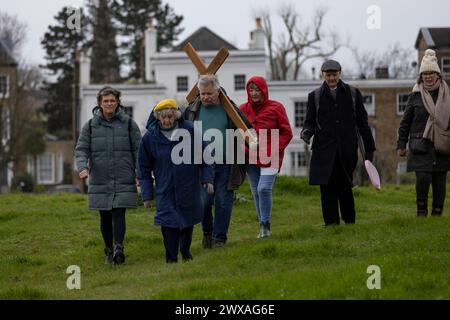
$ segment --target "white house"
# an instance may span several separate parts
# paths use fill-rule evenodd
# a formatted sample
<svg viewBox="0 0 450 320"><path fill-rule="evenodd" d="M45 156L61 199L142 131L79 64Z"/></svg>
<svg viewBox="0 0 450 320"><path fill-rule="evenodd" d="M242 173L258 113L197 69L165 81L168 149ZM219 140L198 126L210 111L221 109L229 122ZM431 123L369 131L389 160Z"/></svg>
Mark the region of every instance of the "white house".
<svg viewBox="0 0 450 320"><path fill-rule="evenodd" d="M208 65L221 47L228 47L230 55L217 74L222 85L233 100L237 103L245 101L247 97L245 89L246 80L252 75L257 74L265 76L267 59L265 54L263 37L257 44L254 40L248 50L239 50L205 27L200 28L188 38L169 52L157 52L156 47L156 30L150 25L146 33L145 45L146 57L146 84L129 84L113 85L122 92L122 104L128 108L142 130L144 129L148 115L155 104L162 99L167 98L176 99L182 105L186 104L185 97L197 81L198 74L195 68L183 50L185 43L190 42ZM83 54L80 61L80 128L91 116L91 110L96 104L96 94L105 85L93 85L89 83L90 65L90 58ZM257 29L255 34L261 33L263 29Z"/></svg>

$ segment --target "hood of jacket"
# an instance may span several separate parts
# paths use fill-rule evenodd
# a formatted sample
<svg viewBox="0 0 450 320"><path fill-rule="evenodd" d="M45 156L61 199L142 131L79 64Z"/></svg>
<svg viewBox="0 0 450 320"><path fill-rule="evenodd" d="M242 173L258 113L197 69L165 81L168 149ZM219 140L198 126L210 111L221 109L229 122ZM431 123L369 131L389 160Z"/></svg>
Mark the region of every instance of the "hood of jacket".
<svg viewBox="0 0 450 320"><path fill-rule="evenodd" d="M269 99L268 86L266 81L264 77L260 76L252 76L248 81L246 87L248 99L248 102L247 102L249 106L252 106L253 104L250 94L250 89L249 87L251 83L253 83L260 89L263 94L263 101L259 103L258 104L258 105L262 105L266 103Z"/></svg>

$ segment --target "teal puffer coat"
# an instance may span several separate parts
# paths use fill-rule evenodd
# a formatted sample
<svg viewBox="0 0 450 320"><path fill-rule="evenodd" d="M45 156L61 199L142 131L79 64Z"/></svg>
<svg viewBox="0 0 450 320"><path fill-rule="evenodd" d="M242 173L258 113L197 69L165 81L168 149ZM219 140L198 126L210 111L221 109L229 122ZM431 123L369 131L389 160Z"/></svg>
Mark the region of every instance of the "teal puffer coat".
<svg viewBox="0 0 450 320"><path fill-rule="evenodd" d="M75 148L76 166L78 172L89 169L89 185L88 189L89 201L89 209L96 210L110 210L114 208L136 208L137 192L135 170L135 166L141 135L138 125L125 113L124 108L120 106L115 116L108 122L103 116L100 107L93 108L93 118L84 125Z"/></svg>

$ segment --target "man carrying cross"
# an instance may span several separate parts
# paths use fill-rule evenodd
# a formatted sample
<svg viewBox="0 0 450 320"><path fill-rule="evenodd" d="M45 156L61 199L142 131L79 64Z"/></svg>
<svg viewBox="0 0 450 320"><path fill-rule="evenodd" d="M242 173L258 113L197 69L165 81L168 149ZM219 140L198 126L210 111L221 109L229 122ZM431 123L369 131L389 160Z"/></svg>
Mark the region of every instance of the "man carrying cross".
<svg viewBox="0 0 450 320"><path fill-rule="evenodd" d="M230 161L227 144L232 142L226 139L226 130L231 129L235 130L236 126L226 112L219 98L221 89L217 76L211 74L201 75L198 81L199 100L187 107L184 116L186 120L201 122L202 134L210 129L217 129L222 135L223 139L221 159L214 163L215 170L214 185L214 194L210 194L206 188L202 190L201 195L204 213L202 224L204 236L203 243L204 248L220 247L226 244L227 238L227 234L230 222L233 204L233 192L242 183L245 176L244 166L241 170L235 161ZM236 106L233 106L235 110L248 127L250 126L249 122ZM213 219L212 207L214 203L215 209L215 214ZM237 155L237 150L235 150L233 155ZM235 148L239 147L232 143Z"/></svg>

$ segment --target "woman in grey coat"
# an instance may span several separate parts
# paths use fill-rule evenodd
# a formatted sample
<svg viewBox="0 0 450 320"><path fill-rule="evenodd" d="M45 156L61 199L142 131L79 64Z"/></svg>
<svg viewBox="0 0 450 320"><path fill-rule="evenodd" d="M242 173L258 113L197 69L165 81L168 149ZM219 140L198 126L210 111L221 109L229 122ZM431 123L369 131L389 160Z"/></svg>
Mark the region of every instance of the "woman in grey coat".
<svg viewBox="0 0 450 320"><path fill-rule="evenodd" d="M105 247L106 263L122 264L125 260L123 243L126 229L125 218L125 212L127 208L136 208L137 193L135 167L137 152L141 137L138 125L125 113L124 109L120 104L120 92L110 87L104 87L97 95L98 106L93 109L93 117L83 127L75 149L76 165L81 180L89 177L88 193L89 197L89 209L100 211L100 225Z"/></svg>
<svg viewBox="0 0 450 320"><path fill-rule="evenodd" d="M421 64L418 80L409 98L398 132L398 140L397 145L398 155L403 157L408 155L407 170L416 172L416 189L417 217L424 217L428 216L428 194L431 183L433 196L432 209L431 213L434 217L442 215L446 192L446 182L447 172L450 167L450 157L438 149L437 143L440 138L438 134L439 130L447 130L450 126L450 101L448 85L442 79L435 52L430 49L426 51ZM406 147L409 140L409 154Z"/></svg>

